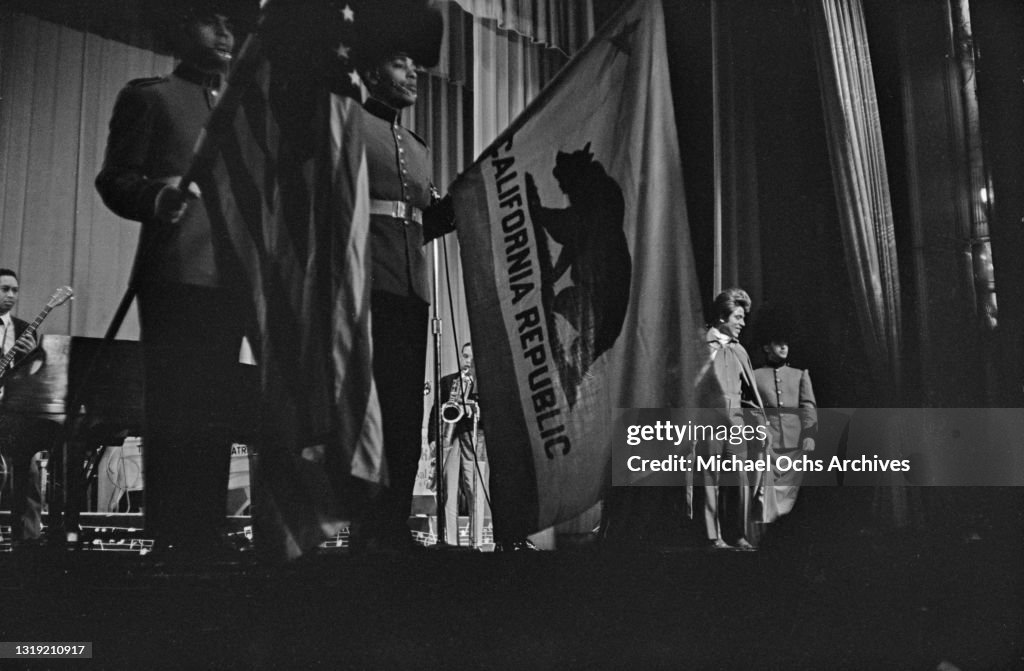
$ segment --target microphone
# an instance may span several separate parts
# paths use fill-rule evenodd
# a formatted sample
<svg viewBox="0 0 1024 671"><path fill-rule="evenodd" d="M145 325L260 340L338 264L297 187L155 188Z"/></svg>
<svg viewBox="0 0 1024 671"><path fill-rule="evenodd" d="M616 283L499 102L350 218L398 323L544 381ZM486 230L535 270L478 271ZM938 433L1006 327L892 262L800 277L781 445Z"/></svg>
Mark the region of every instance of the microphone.
<svg viewBox="0 0 1024 671"><path fill-rule="evenodd" d="M399 84L389 79L388 84L395 90L399 92L411 95L417 95L417 90L415 86L411 88Z"/></svg>

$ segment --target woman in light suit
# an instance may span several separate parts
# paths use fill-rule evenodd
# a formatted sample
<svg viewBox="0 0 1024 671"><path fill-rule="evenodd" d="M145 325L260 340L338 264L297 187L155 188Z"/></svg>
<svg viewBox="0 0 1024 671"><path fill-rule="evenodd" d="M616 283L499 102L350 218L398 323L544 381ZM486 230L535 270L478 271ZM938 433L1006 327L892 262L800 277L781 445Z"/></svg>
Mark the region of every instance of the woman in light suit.
<svg viewBox="0 0 1024 671"><path fill-rule="evenodd" d="M712 310L713 320L705 336L709 357L698 382L698 395L703 409L715 408L713 423L717 425L741 426L761 421L764 417L763 404L757 390L749 355L738 340L751 306L750 296L743 289L733 288L722 292L715 299ZM748 538L752 495L751 479L756 480L757 473L738 472L738 486L720 486L720 472L705 472L705 524L710 547L717 550L728 549L755 550ZM707 440L701 446L704 457L718 455L727 460L733 457L743 460L748 459L747 441ZM724 537L723 526L732 541L731 545ZM756 450L765 448L757 442ZM750 454L748 458L757 458L758 454Z"/></svg>

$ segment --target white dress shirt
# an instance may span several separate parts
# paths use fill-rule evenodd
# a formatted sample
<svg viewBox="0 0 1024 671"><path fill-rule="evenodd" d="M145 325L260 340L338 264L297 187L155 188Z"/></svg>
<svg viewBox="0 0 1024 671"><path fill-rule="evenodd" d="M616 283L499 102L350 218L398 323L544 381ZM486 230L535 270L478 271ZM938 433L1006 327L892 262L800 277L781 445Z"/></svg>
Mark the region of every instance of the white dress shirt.
<svg viewBox="0 0 1024 671"><path fill-rule="evenodd" d="M16 338L14 323L9 312L0 317L0 356L7 353L14 345Z"/></svg>

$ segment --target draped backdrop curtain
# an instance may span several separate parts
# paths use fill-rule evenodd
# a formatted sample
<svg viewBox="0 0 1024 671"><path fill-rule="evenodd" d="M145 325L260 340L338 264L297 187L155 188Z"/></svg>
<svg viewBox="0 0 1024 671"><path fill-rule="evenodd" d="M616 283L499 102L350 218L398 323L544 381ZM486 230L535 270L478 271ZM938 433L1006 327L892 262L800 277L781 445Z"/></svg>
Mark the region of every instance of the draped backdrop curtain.
<svg viewBox="0 0 1024 671"><path fill-rule="evenodd" d="M21 14L0 12L0 266L16 270L21 280L20 317L31 319L58 285L70 284L76 291L76 300L53 312L42 327L46 333L100 336L105 331L127 282L137 242L138 224L119 219L102 204L92 184L101 163L107 135L107 123L118 91L128 80L169 72L173 64L168 57ZM121 330L121 338L138 338L138 325L133 312Z"/></svg>
<svg viewBox="0 0 1024 671"><path fill-rule="evenodd" d="M100 202L92 182L101 165L109 118L118 92L130 79L168 74L175 64L170 57L4 8L0 13L0 266L16 269L22 281L20 316L32 318L57 286L70 283L78 294L70 308L53 312L43 328L47 332L99 337L104 333L127 283L137 243L138 225L116 217ZM441 61L421 82L421 99L402 120L433 147L435 181L441 190L495 138L593 32L592 0L518 0L514 1L446 0L438 3L447 21ZM442 318L446 321L443 358L446 369L453 370L457 359L449 325L454 323L461 341L470 340L455 236L448 236L443 254L452 283L453 306L449 306L447 284L442 282ZM133 308L118 337L136 340L138 327Z"/></svg>
<svg viewBox="0 0 1024 671"><path fill-rule="evenodd" d="M756 71L752 59L757 57L752 53L740 19L747 13L746 0L716 0L717 12L712 30L716 33L713 47L717 52L713 67L717 67L719 84L717 88L719 133L718 154L721 168L720 193L722 240L722 288L741 286L750 294L755 305L760 305L763 297L762 283L761 230L756 161L757 143L756 114L754 96Z"/></svg>
<svg viewBox="0 0 1024 671"><path fill-rule="evenodd" d="M813 39L822 94L830 156L843 241L858 320L877 389L888 390L890 402L897 398L900 380L901 321L898 274L893 217L880 122L862 0L812 0L810 4Z"/></svg>
<svg viewBox="0 0 1024 671"><path fill-rule="evenodd" d="M591 0L453 0L478 20L496 22L496 28L503 31L517 33L533 41L559 50L568 56L576 52L590 39L594 31L594 14Z"/></svg>
<svg viewBox="0 0 1024 671"><path fill-rule="evenodd" d="M579 49L594 32L592 0L543 0L500 2L493 0L460 0L439 3L447 23L440 64L430 72L430 86L404 121L427 140L434 154L435 179L441 191L497 137L568 61L569 55ZM439 243L439 316L443 323L441 354L443 373L453 372L458 366L459 356L454 335L460 344L471 341L457 237L448 236ZM433 350L428 350L428 371L433 371Z"/></svg>

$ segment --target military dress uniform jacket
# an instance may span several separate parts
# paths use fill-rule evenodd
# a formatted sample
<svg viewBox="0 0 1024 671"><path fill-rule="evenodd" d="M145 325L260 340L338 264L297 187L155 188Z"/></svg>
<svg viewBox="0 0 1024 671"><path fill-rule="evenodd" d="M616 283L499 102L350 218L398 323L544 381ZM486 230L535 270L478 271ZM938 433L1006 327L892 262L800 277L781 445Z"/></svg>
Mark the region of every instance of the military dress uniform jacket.
<svg viewBox="0 0 1024 671"><path fill-rule="evenodd" d="M221 285L209 220L201 198L190 202L181 220L173 225L155 220L156 197L169 179L184 175L190 166L196 141L216 101L221 83L220 76L206 74L183 63L168 77L133 80L119 94L111 120L104 164L96 180L97 189L108 207L121 217L142 222L140 249L145 258L136 268L136 280L170 282L214 287Z"/></svg>
<svg viewBox="0 0 1024 671"><path fill-rule="evenodd" d="M792 449L800 447L804 437L814 437L817 426L816 403L808 371L790 367L787 363L779 366L766 366L758 368L754 372L757 388L765 405L775 447L781 449Z"/></svg>
<svg viewBox="0 0 1024 671"><path fill-rule="evenodd" d="M424 245L432 239L453 229L453 221L439 208L433 207L430 152L425 142L415 134L399 125L399 111L371 97L365 104L363 135L368 166L371 206L372 290L404 297L417 297L426 303L431 303L431 291ZM392 214L379 212L392 206Z"/></svg>

